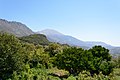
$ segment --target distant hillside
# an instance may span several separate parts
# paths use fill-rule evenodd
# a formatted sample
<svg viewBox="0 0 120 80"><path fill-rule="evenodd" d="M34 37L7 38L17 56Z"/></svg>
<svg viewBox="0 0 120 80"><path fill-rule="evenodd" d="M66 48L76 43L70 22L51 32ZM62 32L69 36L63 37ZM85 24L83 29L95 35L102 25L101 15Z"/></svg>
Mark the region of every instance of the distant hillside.
<svg viewBox="0 0 120 80"><path fill-rule="evenodd" d="M38 33L46 35L49 41L53 42L57 42L62 44L66 44L74 46L79 46L86 49L86 48L90 48L96 45L100 45L109 49L115 48L114 47L110 45L103 42L87 41L88 42L86 42L75 38L71 36L65 35L61 33L54 30L48 29L45 30L37 32Z"/></svg>
<svg viewBox="0 0 120 80"><path fill-rule="evenodd" d="M111 49L110 48L110 53L114 55L120 55L120 47L115 47Z"/></svg>
<svg viewBox="0 0 120 80"><path fill-rule="evenodd" d="M65 35L61 33L54 30L48 29L41 31L37 32L37 33L46 35L49 41L54 42L60 43L63 44L67 44L72 46L76 46L87 47L88 45L83 41L77 39L71 36Z"/></svg>
<svg viewBox="0 0 120 80"><path fill-rule="evenodd" d="M115 47L110 45L103 42L91 41L82 41L71 36L65 35L61 33L54 30L48 29L41 31L37 32L37 33L46 35L49 41L54 42L56 42L62 44L67 44L71 46L77 46L81 47L85 49L88 49L96 45L100 45L110 50L110 53L113 55L120 55L120 47Z"/></svg>
<svg viewBox="0 0 120 80"><path fill-rule="evenodd" d="M86 42L89 46L89 47L97 45L101 45L106 48L110 49L114 48L114 47L110 45L103 42L91 41L86 41Z"/></svg>
<svg viewBox="0 0 120 80"><path fill-rule="evenodd" d="M37 44L44 45L48 45L49 43L49 42L46 37L45 35L41 34L32 34L34 35L24 36L19 38L21 41L35 44L36 46Z"/></svg>
<svg viewBox="0 0 120 80"><path fill-rule="evenodd" d="M55 30L49 29L44 29L46 30L38 31L38 33L41 33L47 35L58 35L56 36L61 35L65 35Z"/></svg>
<svg viewBox="0 0 120 80"><path fill-rule="evenodd" d="M34 32L25 25L19 22L12 21L8 21L3 19L0 19L0 32L6 32L12 34L13 34L18 37L25 36L27 36L31 34L34 34Z"/></svg>
<svg viewBox="0 0 120 80"><path fill-rule="evenodd" d="M8 21L3 19L0 19L0 32L6 32L14 35L21 38L19 39L22 40L22 41L31 43L36 44L46 45L49 44L49 40L51 42L56 42L62 44L67 44L71 46L78 46L83 48L86 49L90 48L96 45L100 45L104 47L109 49L111 54L120 54L120 47L115 47L110 45L103 42L88 41L86 42L78 39L71 36L65 35L57 31L50 29L48 29L41 31L36 32L39 34L36 34L24 24L23 24L19 22L12 21ZM45 35L42 35L43 34Z"/></svg>

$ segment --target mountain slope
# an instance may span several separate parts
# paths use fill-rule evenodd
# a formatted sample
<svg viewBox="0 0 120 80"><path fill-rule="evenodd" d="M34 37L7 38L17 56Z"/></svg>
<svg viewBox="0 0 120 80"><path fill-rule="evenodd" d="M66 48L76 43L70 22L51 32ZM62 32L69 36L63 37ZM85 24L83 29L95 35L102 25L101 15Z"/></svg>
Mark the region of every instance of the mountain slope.
<svg viewBox="0 0 120 80"><path fill-rule="evenodd" d="M120 55L120 47L115 47L111 49L110 48L110 53L114 55Z"/></svg>
<svg viewBox="0 0 120 80"><path fill-rule="evenodd" d="M96 45L100 45L109 49L115 48L114 47L110 45L103 42L87 41L88 42L82 41L71 36L65 35L61 33L54 30L48 29L45 30L41 31L37 32L37 33L46 35L49 41L53 42L57 42L62 44L66 44L74 46L77 46L84 47L82 46L86 47L90 47L88 48L95 46Z"/></svg>
<svg viewBox="0 0 120 80"><path fill-rule="evenodd" d="M103 42L91 41L86 41L86 43L90 46L101 45L106 48L110 49L114 48L114 47L110 45Z"/></svg>
<svg viewBox="0 0 120 80"><path fill-rule="evenodd" d="M46 37L45 35L41 34L32 34L32 35L20 37L19 38L21 41L35 44L36 45L40 44L41 45L48 45L49 43L49 42Z"/></svg>
<svg viewBox="0 0 120 80"><path fill-rule="evenodd" d="M71 36L65 35L61 33L54 30L48 29L41 31L37 32L37 33L46 35L49 41L53 42L57 42L63 44L67 44L73 46L79 46L85 49L91 48L92 47L96 45L100 45L110 50L110 53L113 55L120 55L120 47L115 47L110 45L103 42L91 41L82 41L75 38Z"/></svg>
<svg viewBox="0 0 120 80"><path fill-rule="evenodd" d="M57 42L63 44L67 44L73 46L79 46L83 47L87 46L85 47L89 46L83 41L77 39L71 36L65 35L61 33L54 30L48 29L41 31L37 32L37 33L46 35L49 41L53 42Z"/></svg>
<svg viewBox="0 0 120 80"><path fill-rule="evenodd" d="M3 19L0 19L0 32L6 32L12 34L13 34L18 37L25 36L32 34L33 34L35 33L31 30L25 25L19 22L12 21L8 21Z"/></svg>
<svg viewBox="0 0 120 80"><path fill-rule="evenodd" d="M41 33L47 35L65 35L55 30L49 29L44 29L46 30L39 31L36 33Z"/></svg>

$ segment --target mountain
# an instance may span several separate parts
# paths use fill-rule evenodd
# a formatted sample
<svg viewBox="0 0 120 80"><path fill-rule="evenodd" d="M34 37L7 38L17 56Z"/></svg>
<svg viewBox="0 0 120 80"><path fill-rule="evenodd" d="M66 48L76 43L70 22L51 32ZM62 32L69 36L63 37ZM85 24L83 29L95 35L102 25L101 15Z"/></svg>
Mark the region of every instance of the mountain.
<svg viewBox="0 0 120 80"><path fill-rule="evenodd" d="M114 48L114 47L110 45L103 42L91 41L86 41L86 42L89 46L90 47L97 45L101 45L106 48L110 49Z"/></svg>
<svg viewBox="0 0 120 80"><path fill-rule="evenodd" d="M20 23L21 22L12 21L8 21L4 19L0 19L0 32L6 32L14 35L18 37L20 37L20 38L22 41L36 44L40 44L45 45L49 43L49 41L52 42L56 42L62 44L67 44L71 46L77 46L81 47L85 49L91 48L91 47L96 45L100 45L109 49L111 54L119 54L120 56L120 47L115 47L110 45L103 42L87 41L83 41L68 35L65 35L57 31L50 29L48 29L41 31L36 32L39 34L36 34L24 24ZM45 35L40 35L43 34Z"/></svg>
<svg viewBox="0 0 120 80"><path fill-rule="evenodd" d="M47 35L65 35L55 30L49 29L44 29L46 30L38 31L38 33L41 33Z"/></svg>
<svg viewBox="0 0 120 80"><path fill-rule="evenodd" d="M80 46L81 47L90 48L96 45L100 45L109 49L115 48L114 47L110 45L103 42L99 42L95 41L97 42L93 41L88 41L86 42L75 38L71 36L65 35L57 31L51 29L47 29L42 31L37 32L37 33L46 35L49 41L53 42L57 42L62 44L66 44L74 46Z"/></svg>
<svg viewBox="0 0 120 80"><path fill-rule="evenodd" d="M120 47L115 47L111 49L110 48L110 53L113 55L120 55Z"/></svg>
<svg viewBox="0 0 120 80"><path fill-rule="evenodd" d="M27 36L31 34L34 34L34 32L26 26L26 25L19 22L12 21L8 21L3 19L0 19L0 32L6 32L12 34L13 34L18 37L25 36Z"/></svg>
<svg viewBox="0 0 120 80"><path fill-rule="evenodd" d="M86 46L87 48L87 44L83 41L77 39L71 36L65 35L61 33L51 29L47 29L42 31L37 32L37 33L46 35L49 41L54 42L56 42L62 44L67 44L73 46L78 46L85 47Z"/></svg>
<svg viewBox="0 0 120 80"><path fill-rule="evenodd" d="M41 45L48 45L50 43L46 37L45 35L41 34L34 34L27 36L19 37L20 40L24 42L32 43L36 45L40 44Z"/></svg>

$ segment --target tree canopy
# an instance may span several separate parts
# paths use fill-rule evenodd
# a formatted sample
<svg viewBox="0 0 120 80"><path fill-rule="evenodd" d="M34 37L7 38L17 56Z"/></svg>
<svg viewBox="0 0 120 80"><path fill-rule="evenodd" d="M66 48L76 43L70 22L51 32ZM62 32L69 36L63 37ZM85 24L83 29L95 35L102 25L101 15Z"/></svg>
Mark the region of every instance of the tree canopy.
<svg viewBox="0 0 120 80"><path fill-rule="evenodd" d="M112 61L110 53L109 55L109 50L101 46L95 46L88 50L85 50L81 48L77 47L73 47L66 45L62 45L55 43L50 43L45 45L43 44L37 44L26 42L12 35L10 35L6 33L0 33L0 79L7 80L5 79L20 80L38 80L42 79L49 80L56 80L63 79L69 77L68 79L70 79L73 77L74 80L76 78L72 76L78 76L78 78L85 73L82 72L86 71L89 72L91 77L94 77L95 74L99 75L100 73L101 71L103 75L109 75L113 70L113 66L114 68ZM120 61L118 60L117 62L119 63ZM33 41L36 41L34 38ZM32 36L36 36L38 35L34 35Z"/></svg>
<svg viewBox="0 0 120 80"><path fill-rule="evenodd" d="M63 52L58 54L55 61L55 65L59 67L58 68L62 69L66 69L67 70L72 74L77 74L82 71L85 70L87 70L91 72L91 74L95 74L93 73L100 74L98 73L102 71L103 74L107 75L111 73L112 71L113 66L112 65L111 61L111 57L109 53L109 50L103 47L99 46L94 46L94 47L88 50L85 50L81 48L73 47L67 48L63 50Z"/></svg>

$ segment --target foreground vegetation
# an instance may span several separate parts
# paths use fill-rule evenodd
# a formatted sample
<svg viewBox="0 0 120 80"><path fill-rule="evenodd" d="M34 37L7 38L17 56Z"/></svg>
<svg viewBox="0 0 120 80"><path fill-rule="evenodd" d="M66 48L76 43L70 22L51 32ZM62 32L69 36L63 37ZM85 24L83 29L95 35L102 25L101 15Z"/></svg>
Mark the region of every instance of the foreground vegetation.
<svg viewBox="0 0 120 80"><path fill-rule="evenodd" d="M112 57L109 53L109 50L101 46L95 46L92 48L88 50L85 50L81 48L77 47L71 47L67 45L62 45L55 43L51 43L42 45L40 45L44 43L38 42L38 44L34 44L36 40L34 40L32 39L33 42L30 41L31 38L25 37L24 36L24 40L20 38L19 39L12 35L11 35L4 33L5 34L0 34L0 79L5 80L119 80L120 76L120 59L119 57L112 59ZM34 35L33 37L37 36L38 35Z"/></svg>

